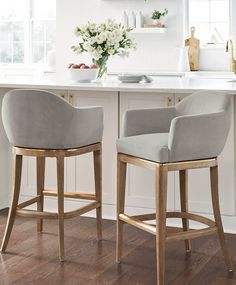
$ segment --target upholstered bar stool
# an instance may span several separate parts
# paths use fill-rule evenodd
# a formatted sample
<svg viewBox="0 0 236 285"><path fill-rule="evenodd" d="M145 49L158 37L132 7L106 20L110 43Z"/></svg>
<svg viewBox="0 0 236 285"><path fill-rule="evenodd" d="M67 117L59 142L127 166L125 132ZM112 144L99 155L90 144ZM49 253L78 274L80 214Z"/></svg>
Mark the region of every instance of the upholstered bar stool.
<svg viewBox="0 0 236 285"><path fill-rule="evenodd" d="M227 248L223 230L220 212L218 192L218 178L217 157L221 152L224 146L230 126L230 96L217 92L197 92L185 98L174 107L144 110L130 110L126 112L124 120L124 136L117 141L118 157L118 184L117 207L117 250L116 254L117 262L121 260L123 234L123 224L127 223L146 231L156 236L157 281L158 285L164 285L165 267L165 253L166 241L177 240L185 240L186 250L190 252L190 239L204 236L217 232L228 270L232 271L232 262ZM124 212L125 206L125 188L127 164L153 169L156 177L156 212L152 214L133 216L129 216ZM187 190L187 169L210 168L212 202L215 221L199 215L188 213ZM167 175L169 171L180 171L180 184L181 212L167 212ZM176 233L166 233L166 218L182 218L183 230ZM189 229L189 219L208 225L205 229L195 230ZM156 226L143 222L148 220L156 220Z"/></svg>
<svg viewBox="0 0 236 285"><path fill-rule="evenodd" d="M97 227L98 239L102 239L101 216L101 145L103 130L103 111L101 107L75 108L61 98L51 93L39 90L14 90L7 93L4 97L2 105L2 118L4 127L9 140L13 146L14 162L14 177L13 196L9 212L7 224L1 248L1 252L5 252L12 230L14 221L16 215L38 219L38 232L42 232L43 226L43 219L57 219L59 228L59 257L62 262L64 259L64 219L81 215L96 208L97 220ZM95 194L64 192L64 158L83 154L93 152L94 164L95 188ZM32 156L36 157L37 171L37 196L31 199L21 203L18 202L20 191L22 164L23 156ZM44 189L45 157L55 157L57 165L57 191L51 191ZM92 200L89 204L78 209L68 212L64 212L64 197L79 199ZM54 213L44 211L44 196L56 196L58 201L58 212ZM23 208L37 202L37 211Z"/></svg>

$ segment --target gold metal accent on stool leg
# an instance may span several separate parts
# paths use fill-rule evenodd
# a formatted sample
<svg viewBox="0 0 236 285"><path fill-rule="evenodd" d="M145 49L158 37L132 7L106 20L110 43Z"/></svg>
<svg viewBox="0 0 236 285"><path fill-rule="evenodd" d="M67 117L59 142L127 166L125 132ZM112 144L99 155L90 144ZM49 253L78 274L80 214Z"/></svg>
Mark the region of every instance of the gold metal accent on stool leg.
<svg viewBox="0 0 236 285"><path fill-rule="evenodd" d="M9 241L13 226L15 219L17 206L19 198L20 190L21 179L22 165L22 156L20 155L16 155L14 152L14 178L13 195L10 208L9 210L7 223L2 243L1 248L1 252L5 252L7 246Z"/></svg>

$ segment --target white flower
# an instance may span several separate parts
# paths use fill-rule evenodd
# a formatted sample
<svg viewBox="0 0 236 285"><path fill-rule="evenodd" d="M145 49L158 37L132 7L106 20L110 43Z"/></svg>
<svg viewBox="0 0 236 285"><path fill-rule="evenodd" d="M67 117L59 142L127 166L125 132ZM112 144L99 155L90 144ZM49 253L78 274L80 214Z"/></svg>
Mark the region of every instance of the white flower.
<svg viewBox="0 0 236 285"><path fill-rule="evenodd" d="M88 27L88 29L91 33L95 33L97 28L96 24L94 23L90 23Z"/></svg>
<svg viewBox="0 0 236 285"><path fill-rule="evenodd" d="M97 31L98 33L106 31L106 24L101 24L97 27Z"/></svg>
<svg viewBox="0 0 236 285"><path fill-rule="evenodd" d="M93 37L91 37L87 39L87 41L91 46L95 43L97 42L97 37L95 36Z"/></svg>
<svg viewBox="0 0 236 285"><path fill-rule="evenodd" d="M103 57L101 55L101 54L95 50L92 54L91 52L91 54L94 60L95 59L96 61Z"/></svg>
<svg viewBox="0 0 236 285"><path fill-rule="evenodd" d="M97 52L101 54L103 53L103 50L101 46L98 46L96 49Z"/></svg>
<svg viewBox="0 0 236 285"><path fill-rule="evenodd" d="M117 43L114 45L114 49L117 50L119 49L119 43Z"/></svg>
<svg viewBox="0 0 236 285"><path fill-rule="evenodd" d="M107 49L108 54L110 55L114 55L115 51L114 48L111 47Z"/></svg>
<svg viewBox="0 0 236 285"><path fill-rule="evenodd" d="M129 52L125 50L122 50L119 54L119 56L124 58L129 56Z"/></svg>
<svg viewBox="0 0 236 285"><path fill-rule="evenodd" d="M83 45L84 49L89 50L91 48L91 44L89 42L85 42Z"/></svg>
<svg viewBox="0 0 236 285"><path fill-rule="evenodd" d="M97 37L96 35L96 41L98 44L102 44L103 43L107 40L107 36L105 32L100 33Z"/></svg>
<svg viewBox="0 0 236 285"><path fill-rule="evenodd" d="M108 32L107 35L107 41L109 45L116 45L121 39L120 34L115 31L111 32Z"/></svg>
<svg viewBox="0 0 236 285"><path fill-rule="evenodd" d="M113 33L115 36L117 40L117 41L121 41L123 38L123 34L121 30L117 29L118 30L114 30Z"/></svg>

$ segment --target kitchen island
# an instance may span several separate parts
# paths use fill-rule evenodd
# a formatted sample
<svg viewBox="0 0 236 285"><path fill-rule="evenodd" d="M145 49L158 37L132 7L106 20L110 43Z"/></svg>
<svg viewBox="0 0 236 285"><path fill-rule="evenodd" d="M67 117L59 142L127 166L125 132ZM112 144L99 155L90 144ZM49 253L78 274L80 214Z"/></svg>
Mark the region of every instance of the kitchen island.
<svg viewBox="0 0 236 285"><path fill-rule="evenodd" d="M177 103L184 97L197 90L220 90L232 95L236 95L236 82L230 82L234 78L217 78L173 77L155 77L153 83L124 84L117 81L115 76L108 77L106 81L97 83L73 83L65 79L39 76L19 77L15 76L0 77L0 100L8 90L19 88L43 89L53 92L67 101L74 106L90 106L99 105L104 107L104 114L103 165L103 208L104 218L115 218L116 188L116 140L122 133L122 118L125 111L129 109L140 108L150 108L172 106ZM235 175L235 97L232 96L232 124L225 148L219 159L221 209L226 230L230 232L236 232L236 207L235 198L236 194ZM151 170L141 169L137 167L128 167L127 185L128 189L126 198L127 212L133 214L153 212L154 204L154 176ZM94 187L92 178L93 172L91 165L92 156L88 154L80 157L67 159L65 167L65 191L93 192ZM210 184L208 170L202 169L189 172L189 202L190 210L212 216L212 211L210 200ZM0 122L1 141L0 183L0 208L6 207L8 203L7 195L10 193L11 163L10 147L3 129L2 123ZM36 194L35 171L35 160L31 158L23 158L22 196L23 200ZM179 196L178 173L171 173L169 176L168 205L169 210L179 210ZM56 188L56 175L55 160L48 158L46 165L46 188ZM48 198L46 202L46 208L51 209L56 206L54 198ZM66 210L74 207L76 202L68 200L65 206Z"/></svg>
<svg viewBox="0 0 236 285"><path fill-rule="evenodd" d="M186 72L186 76L153 76L153 83L122 83L118 81L116 76L108 76L103 82L79 83L73 82L61 76L54 75L54 74L46 76L26 76L10 75L0 76L0 88L41 88L46 89L69 90L99 91L120 92L142 92L151 93L155 92L172 93L189 93L198 90L221 90L231 94L234 94L236 90L236 76L231 75L231 73L225 78L220 74L217 78L211 77L205 77L199 73L194 76L189 75Z"/></svg>

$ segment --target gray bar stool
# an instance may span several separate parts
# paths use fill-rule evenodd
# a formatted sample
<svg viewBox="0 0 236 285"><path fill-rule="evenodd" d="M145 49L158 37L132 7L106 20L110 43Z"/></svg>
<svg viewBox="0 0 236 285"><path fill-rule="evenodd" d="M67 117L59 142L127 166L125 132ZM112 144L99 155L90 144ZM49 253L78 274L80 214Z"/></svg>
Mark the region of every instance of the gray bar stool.
<svg viewBox="0 0 236 285"><path fill-rule="evenodd" d="M38 232L42 232L43 226L43 219L50 219L54 218L58 220L59 232L59 257L62 262L64 259L64 219L79 216L96 208L97 220L97 227L98 239L102 239L101 194L101 159L101 145L103 130L103 111L102 107L93 107L77 108L73 107L61 98L49 92L38 90L14 90L7 93L4 97L2 105L2 118L4 127L9 140L13 146L14 162L14 178L13 195L6 228L1 248L1 252L5 252L12 230L16 215L38 219L37 226ZM78 193L68 192L64 193L64 158L83 154L93 152L95 181L95 194ZM22 203L18 203L20 191L22 164L23 156L32 156L36 157L37 171L37 196ZM57 164L57 191L51 191L44 189L45 164L45 157L55 157ZM81 208L68 212L64 212L64 197L79 199L92 200L92 202ZM57 196L58 202L58 212L54 213L44 211L44 196ZM37 202L37 211L24 209L23 208Z"/></svg>
<svg viewBox="0 0 236 285"><path fill-rule="evenodd" d="M123 234L123 224L127 223L146 231L156 236L157 280L157 285L164 285L165 269L165 251L166 241L175 240L185 240L186 250L191 251L190 239L218 232L220 242L228 270L233 270L230 256L226 245L220 213L218 190L218 176L217 157L221 152L225 144L230 126L230 97L220 92L197 92L185 98L174 107L156 109L136 110L130 110L126 112L124 120L124 136L117 141L118 158L117 215L117 242L116 257L118 264L121 259ZM127 164L153 169L156 177L156 212L152 214L133 216L129 216L124 212L125 206L125 189ZM215 221L199 215L188 213L187 190L187 169L210 168L211 189L213 209ZM169 171L179 171L180 177L180 186L181 212L167 212L167 176ZM166 233L166 218L182 218L183 231L176 233ZM207 228L196 230L189 230L189 220L194 220L207 225ZM156 220L156 226L144 223L148 220Z"/></svg>

